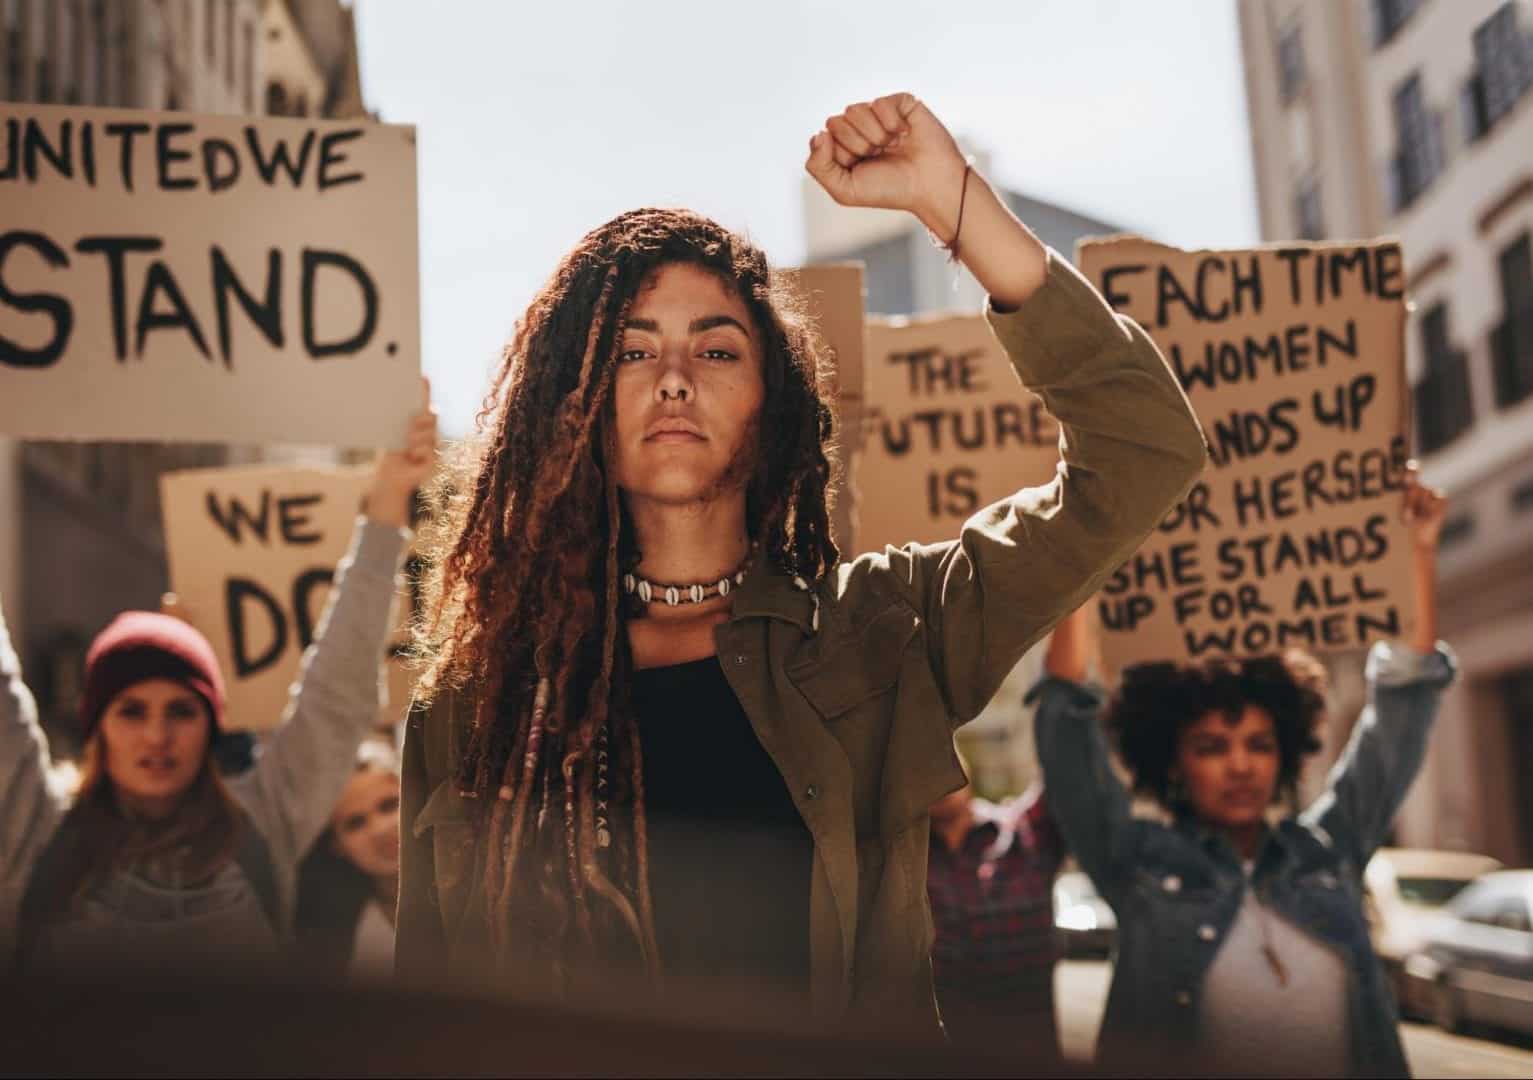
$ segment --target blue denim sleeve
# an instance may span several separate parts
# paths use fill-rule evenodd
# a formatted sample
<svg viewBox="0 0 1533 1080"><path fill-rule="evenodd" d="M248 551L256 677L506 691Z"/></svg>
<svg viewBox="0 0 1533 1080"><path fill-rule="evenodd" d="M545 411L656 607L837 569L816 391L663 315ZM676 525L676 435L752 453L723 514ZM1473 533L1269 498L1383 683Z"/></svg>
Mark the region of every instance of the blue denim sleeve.
<svg viewBox="0 0 1533 1080"><path fill-rule="evenodd" d="M1114 898L1123 867L1131 865L1132 853L1126 850L1130 842L1132 817L1128 794L1112 769L1100 717L1105 698L1098 689L1054 677L1045 677L1028 694L1026 701L1037 703L1034 728L1038 757L1044 774L1048 804L1068 849L1107 900Z"/></svg>
<svg viewBox="0 0 1533 1080"><path fill-rule="evenodd" d="M1457 671L1457 659L1444 644L1425 656L1398 644L1380 642L1371 649L1366 666L1368 699L1346 747L1330 774L1325 792L1301 815L1304 823L1325 833L1342 851L1352 857L1359 872L1384 839L1421 766L1442 690L1453 681Z"/></svg>

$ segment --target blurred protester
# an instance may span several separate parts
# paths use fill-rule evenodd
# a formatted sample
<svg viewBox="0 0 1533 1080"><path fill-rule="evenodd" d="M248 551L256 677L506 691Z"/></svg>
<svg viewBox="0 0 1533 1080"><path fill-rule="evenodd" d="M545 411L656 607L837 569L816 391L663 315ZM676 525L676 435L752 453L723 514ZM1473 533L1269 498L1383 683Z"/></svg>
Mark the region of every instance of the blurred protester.
<svg viewBox="0 0 1533 1080"><path fill-rule="evenodd" d="M907 1033L936 1036L925 891L930 803L964 781L952 751L952 727L976 716L1029 645L1102 583L1192 482L1207 457L1197 421L1157 349L1131 320L1118 318L1064 258L1047 250L969 166L945 127L914 96L900 94L850 106L811 139L807 169L839 203L915 213L990 292L990 321L1024 381L1038 390L1065 433L1059 478L979 512L950 543L889 548L842 566L828 524L832 420L825 363L788 284L747 240L692 212L646 209L623 214L581 239L522 316L493 381L481 432L437 524L435 592L421 641L428 662L406 739L399 960L406 973L470 972L535 995L599 992L635 977L645 986L735 982L787 992L820 1023L900 1025Z"/></svg>
<svg viewBox="0 0 1533 1080"><path fill-rule="evenodd" d="M355 768L332 812L329 823L300 866L294 934L301 965L325 977L376 980L392 975L399 868L399 763L393 746L371 738L360 747Z"/></svg>
<svg viewBox="0 0 1533 1080"><path fill-rule="evenodd" d="M231 778L247 772L253 765L259 750L259 740L253 732L246 730L220 730L217 738L213 740L211 751L215 767L224 778ZM161 596L160 613L187 621L179 600L175 592L166 592Z"/></svg>
<svg viewBox="0 0 1533 1080"><path fill-rule="evenodd" d="M1081 611L1061 623L1049 647L1036 720L1038 748L1057 820L1073 853L1116 913L1120 933L1098 1060L1103 1068L1293 1076L1407 1075L1392 998L1371 946L1362 900L1362 870L1385 837L1421 763L1441 692L1455 676L1455 658L1436 638L1436 551L1446 503L1440 493L1419 484L1412 466L1403 500L1415 559L1414 585L1418 619L1411 641L1375 644L1367 662L1368 702L1321 796L1303 813L1269 823L1271 807L1293 799L1304 759L1321 747L1317 735L1325 706L1324 668L1305 652L1241 661L1141 665L1127 670L1110 701L1083 684L1092 634L1089 612ZM1113 735L1136 792L1154 799L1173 817L1172 825L1131 817L1129 799L1110 766L1100 718Z"/></svg>
<svg viewBox="0 0 1533 1080"><path fill-rule="evenodd" d="M968 784L937 801L931 807L931 847L927 883L935 930L932 959L938 1004L950 1039L956 1044L1007 1050L1036 1047L1051 1052L1057 1049L1053 983L1059 948L1053 919L1052 888L1063 858L1062 841L1048 811L1041 783L1019 796L998 805L977 797Z"/></svg>
<svg viewBox="0 0 1533 1080"><path fill-rule="evenodd" d="M270 957L291 926L297 865L325 824L351 770L356 747L375 720L379 703L380 669L404 543L410 494L432 470L436 419L427 407L412 422L405 449L380 456L364 515L338 571L327 609L292 692L285 719L248 772L226 781L215 766L213 750L224 725L224 682L211 646L199 632L177 618L155 612L124 612L98 636L88 653L81 712L87 740L78 789L70 794L51 784L50 754L14 652L0 622L0 943L20 968L82 971L206 964L214 957Z"/></svg>

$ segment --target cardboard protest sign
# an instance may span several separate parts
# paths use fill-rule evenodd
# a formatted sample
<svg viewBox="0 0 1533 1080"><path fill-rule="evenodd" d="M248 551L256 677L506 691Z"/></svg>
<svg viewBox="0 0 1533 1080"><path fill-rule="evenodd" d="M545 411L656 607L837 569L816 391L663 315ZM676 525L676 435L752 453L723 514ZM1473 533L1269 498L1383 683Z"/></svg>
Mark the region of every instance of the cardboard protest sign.
<svg viewBox="0 0 1533 1080"><path fill-rule="evenodd" d="M1400 512L1408 445L1404 363L1405 277L1400 246L1393 242L1188 252L1134 238L1082 242L1076 261L1113 307L1140 322L1160 346L1203 424L1213 456L1209 470L1134 557L1111 578L1099 599L1103 654L1110 666L1217 655L1256 655L1293 647L1324 651L1359 647L1378 637L1407 634L1414 621L1408 543Z"/></svg>
<svg viewBox="0 0 1533 1080"><path fill-rule="evenodd" d="M1058 426L1038 398L1023 388L1007 356L982 316L975 314L912 320L869 319L864 377L864 428L861 452L855 458L855 481L860 494L857 551L876 551L888 545L956 539L965 520L986 505L1027 486L1046 483L1053 477L1058 458Z"/></svg>
<svg viewBox="0 0 1533 1080"><path fill-rule="evenodd" d="M228 686L227 720L230 728L260 730L278 726L304 650L311 644L340 559L345 556L371 472L365 468L253 467L177 471L161 476L161 492L172 587L180 599L182 615L208 637L218 655Z"/></svg>
<svg viewBox="0 0 1533 1080"><path fill-rule="evenodd" d="M0 433L17 437L321 443L359 446L394 445L419 403L419 321L416 171L413 127L280 118L194 115L0 102Z"/></svg>
<svg viewBox="0 0 1533 1080"><path fill-rule="evenodd" d="M840 484L835 488L831 522L833 534L843 551L850 550L855 533L856 493L849 481L848 459L856 448L861 421L864 353L864 292L862 263L818 265L785 270L786 275L805 296L810 316L818 332L822 346L830 352L834 383L821 391L835 394L838 428L834 443L841 465Z"/></svg>

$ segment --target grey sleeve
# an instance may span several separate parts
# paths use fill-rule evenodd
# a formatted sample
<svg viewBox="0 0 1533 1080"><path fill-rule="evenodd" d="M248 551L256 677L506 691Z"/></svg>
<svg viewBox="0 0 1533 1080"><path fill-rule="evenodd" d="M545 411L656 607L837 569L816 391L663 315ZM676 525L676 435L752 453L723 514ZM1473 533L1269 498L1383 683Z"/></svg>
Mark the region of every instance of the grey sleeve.
<svg viewBox="0 0 1533 1080"><path fill-rule="evenodd" d="M46 737L38 721L35 700L22 679L19 659L10 641L4 618L0 613L0 941L9 939L33 864L54 835L68 801L52 782L50 757Z"/></svg>
<svg viewBox="0 0 1533 1080"><path fill-rule="evenodd" d="M1369 653L1366 668L1368 701L1352 732L1346 748L1331 771L1325 792L1301 815L1306 824L1319 828L1354 859L1359 873L1385 837L1422 764L1443 688L1453 681L1457 670L1456 658L1443 644L1424 656L1396 643L1378 642Z"/></svg>
<svg viewBox="0 0 1533 1080"><path fill-rule="evenodd" d="M353 768L357 748L376 721L382 698L381 678L398 572L407 537L407 532L359 519L349 552L341 562L314 641L305 654L281 726L264 742L254 767L230 787L268 843L274 861L283 866L295 866L323 828Z"/></svg>

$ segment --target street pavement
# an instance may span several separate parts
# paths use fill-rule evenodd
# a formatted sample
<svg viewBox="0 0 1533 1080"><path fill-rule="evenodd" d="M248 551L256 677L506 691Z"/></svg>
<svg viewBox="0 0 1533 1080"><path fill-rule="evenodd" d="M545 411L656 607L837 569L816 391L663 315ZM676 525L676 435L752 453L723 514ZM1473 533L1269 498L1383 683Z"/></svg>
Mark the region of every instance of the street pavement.
<svg viewBox="0 0 1533 1080"><path fill-rule="evenodd" d="M1447 1034L1429 1025L1407 1023L1402 1026L1403 1039L1412 1072L1420 1078L1533 1078L1533 1039L1519 1040L1512 1034L1490 1039ZM1061 1043L1064 1056L1075 1060L1090 1061L1106 998L1111 969L1108 963L1096 961L1067 961L1057 967L1055 981Z"/></svg>

